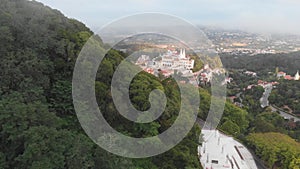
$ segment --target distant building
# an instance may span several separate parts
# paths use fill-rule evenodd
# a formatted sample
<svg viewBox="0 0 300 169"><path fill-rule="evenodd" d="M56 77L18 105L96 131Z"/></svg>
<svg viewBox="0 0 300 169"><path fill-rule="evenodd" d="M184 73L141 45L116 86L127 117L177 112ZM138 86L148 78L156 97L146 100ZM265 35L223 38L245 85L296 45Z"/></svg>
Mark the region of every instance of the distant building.
<svg viewBox="0 0 300 169"><path fill-rule="evenodd" d="M233 80L234 79L230 77L226 77L225 80L226 85L227 84L232 82Z"/></svg>
<svg viewBox="0 0 300 169"><path fill-rule="evenodd" d="M154 69L150 68L146 68L142 70L144 70L144 71L150 74L154 74L154 72L155 74Z"/></svg>
<svg viewBox="0 0 300 169"><path fill-rule="evenodd" d="M300 80L300 79L299 71L298 70L294 77L290 76L292 75L285 74L287 73L280 71L282 72L278 72L277 74L277 78L284 78L286 80L298 80L296 81Z"/></svg>
<svg viewBox="0 0 300 169"><path fill-rule="evenodd" d="M209 65L207 64L205 64L203 69L205 70L210 69Z"/></svg>
<svg viewBox="0 0 300 169"><path fill-rule="evenodd" d="M174 70L164 69L166 70L160 70L159 72L166 77L168 77L172 75L173 73L174 75Z"/></svg>
<svg viewBox="0 0 300 169"><path fill-rule="evenodd" d="M235 100L236 99L238 98L235 96L230 96L229 99L233 104Z"/></svg>
<svg viewBox="0 0 300 169"><path fill-rule="evenodd" d="M286 73L281 71L277 73L277 78L281 78L286 76Z"/></svg>
<svg viewBox="0 0 300 169"><path fill-rule="evenodd" d="M288 80L293 80L294 79L291 75L287 75L283 77L285 78L283 79Z"/></svg>
<svg viewBox="0 0 300 169"><path fill-rule="evenodd" d="M258 80L258 85L262 86L263 85L267 82L261 81L263 80Z"/></svg>
<svg viewBox="0 0 300 169"><path fill-rule="evenodd" d="M294 80L299 80L300 79L299 72L298 70L294 78Z"/></svg>
<svg viewBox="0 0 300 169"><path fill-rule="evenodd" d="M149 56L145 55L141 55L141 58L140 56L136 62L137 65L144 65L145 66L149 64L147 64L150 60Z"/></svg>
<svg viewBox="0 0 300 169"><path fill-rule="evenodd" d="M186 53L185 49L181 49L180 52L179 52L175 50L168 50L165 54L157 56L157 57L150 59L150 57L146 55L142 55L136 60L135 64L140 66L143 70L149 73L156 75L160 73L167 77L173 75L175 71L181 73L183 77L188 77L193 76L191 68L192 70L194 67L194 60L189 58L186 54Z"/></svg>
<svg viewBox="0 0 300 169"><path fill-rule="evenodd" d="M257 73L250 71L246 71L245 74L251 76L256 77L257 75Z"/></svg>
<svg viewBox="0 0 300 169"><path fill-rule="evenodd" d="M188 69L193 69L194 67L194 60L187 57L186 56L185 49L181 49L179 55L176 53L170 51L166 54L162 56L161 55L162 59L161 61L156 61L159 63L156 63L162 67L167 67L171 69Z"/></svg>
<svg viewBox="0 0 300 169"><path fill-rule="evenodd" d="M249 90L256 86L257 85L249 85L248 87L247 85L247 90Z"/></svg>

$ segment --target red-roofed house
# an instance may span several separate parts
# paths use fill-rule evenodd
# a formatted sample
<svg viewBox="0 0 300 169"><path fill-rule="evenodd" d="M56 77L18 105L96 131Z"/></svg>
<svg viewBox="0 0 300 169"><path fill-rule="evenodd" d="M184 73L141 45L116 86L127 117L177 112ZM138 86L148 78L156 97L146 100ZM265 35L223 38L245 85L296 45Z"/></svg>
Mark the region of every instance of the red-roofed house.
<svg viewBox="0 0 300 169"><path fill-rule="evenodd" d="M154 74L154 69L150 68L145 68L144 71L151 74Z"/></svg>
<svg viewBox="0 0 300 169"><path fill-rule="evenodd" d="M294 79L291 75L287 75L283 77L285 78L283 79L288 80L293 80Z"/></svg>
<svg viewBox="0 0 300 169"><path fill-rule="evenodd" d="M287 76L286 75L286 73L281 71L282 72L278 72L277 75L278 78L283 77Z"/></svg>

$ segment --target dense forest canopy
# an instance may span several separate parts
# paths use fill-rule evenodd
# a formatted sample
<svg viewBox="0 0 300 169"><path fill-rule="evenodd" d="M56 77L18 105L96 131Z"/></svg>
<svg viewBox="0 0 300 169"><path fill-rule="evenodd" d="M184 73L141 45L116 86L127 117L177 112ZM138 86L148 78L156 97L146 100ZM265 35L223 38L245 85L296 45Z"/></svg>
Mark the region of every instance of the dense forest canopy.
<svg viewBox="0 0 300 169"><path fill-rule="evenodd" d="M300 85L299 81L292 81L280 80L279 83L275 89L274 88L269 98L271 104L284 108L284 107L288 106L289 109L285 109L287 112L292 111L292 113L296 114L296 115L300 116L300 102L299 104L300 98L300 93L299 88L300 90Z"/></svg>
<svg viewBox="0 0 300 169"><path fill-rule="evenodd" d="M94 33L83 24L73 19L68 19L58 11L45 6L39 2L23 0L1 0L0 13L0 49L1 53L0 62L0 139L0 168L113 168L201 168L197 156L197 147L200 130L197 124L182 142L173 149L157 157L142 159L128 159L116 156L105 151L92 142L83 131L76 117L72 102L72 86L71 82L73 69L77 56L85 42ZM111 79L111 75L118 65L126 56L118 51L109 51L98 72L95 89L99 105L108 121L120 131L126 134L139 137L155 135L169 127L176 117L178 103L176 85L165 85L169 95L175 97L170 101L167 112L159 121L143 125L134 125L121 119L117 113L112 103L112 98L108 97L110 92L109 83ZM149 90L163 85L169 81L173 83L170 78L163 81L143 72L132 82L131 98L136 107L142 110L146 108ZM100 37L97 42L103 48ZM150 83L152 87L146 86ZM127 132L132 129L132 133Z"/></svg>
<svg viewBox="0 0 300 169"><path fill-rule="evenodd" d="M273 168L280 168L299 169L300 160L299 155L300 157L300 143L295 141L287 136L283 134L275 133L271 132L269 133L263 133L265 134L258 133L250 134L247 138L249 146L253 148L258 155L264 160L265 160L268 167Z"/></svg>
<svg viewBox="0 0 300 169"><path fill-rule="evenodd" d="M246 55L241 55L235 56L237 55L221 54L220 56L223 64L225 68L230 69L243 69L257 72L260 74L268 74L268 72L273 72L274 74L277 67L278 67L280 71L283 71L289 74L294 75L300 68L300 52L295 52L291 53L271 54L260 54L252 56Z"/></svg>

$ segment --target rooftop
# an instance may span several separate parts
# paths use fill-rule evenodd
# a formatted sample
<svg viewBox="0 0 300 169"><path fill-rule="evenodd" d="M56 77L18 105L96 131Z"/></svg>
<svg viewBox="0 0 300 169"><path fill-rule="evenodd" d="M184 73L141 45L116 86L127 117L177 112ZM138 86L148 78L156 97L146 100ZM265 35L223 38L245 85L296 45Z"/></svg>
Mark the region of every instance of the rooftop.
<svg viewBox="0 0 300 169"><path fill-rule="evenodd" d="M251 153L247 149L247 148L237 141L230 137L223 134L216 130L202 130L204 141L203 145L198 147L198 152L200 156L200 161L204 169L222 169L226 168L239 169L257 169L255 162Z"/></svg>

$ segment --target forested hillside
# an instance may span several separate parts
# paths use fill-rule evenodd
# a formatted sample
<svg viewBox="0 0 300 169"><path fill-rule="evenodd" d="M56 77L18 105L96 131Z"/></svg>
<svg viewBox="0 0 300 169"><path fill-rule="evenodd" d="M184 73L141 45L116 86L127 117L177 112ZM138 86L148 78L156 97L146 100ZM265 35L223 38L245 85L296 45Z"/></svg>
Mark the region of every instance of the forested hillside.
<svg viewBox="0 0 300 169"><path fill-rule="evenodd" d="M181 143L173 149L157 157L145 159L127 159L110 154L97 146L84 133L78 121L73 108L71 90L71 83L73 68L78 54L85 42L93 34L85 25L73 19L69 19L59 12L34 1L20 0L1 0L0 15L0 94L0 168L45 168L68 168L75 169L90 168L109 169L122 168L126 169L131 168L200 168L197 156L197 144L200 131L197 125ZM132 129L137 133L141 133L145 136L154 135L168 127L176 117L168 118L177 113L176 108L179 104L178 100L173 100L167 114L159 122L150 123L150 128L139 125L135 126L130 123L121 123L115 118L116 112L112 104L111 97L107 97L110 75L125 56L121 53L112 50L108 53L106 59L102 62L103 69L99 70L95 87L97 92L98 102L109 122L120 130ZM176 84L170 85L173 80L167 79L163 82L153 76L146 74L140 74L132 84L131 96L134 104L139 105L141 110L147 107L147 93L141 88L148 88L144 84L151 83L154 87L168 83L166 90L170 96L178 97ZM97 42L102 46L100 37ZM144 105L139 103L145 101Z"/></svg>
<svg viewBox="0 0 300 169"><path fill-rule="evenodd" d="M225 68L230 69L244 69L257 72L261 75L265 75L269 72L275 72L276 67L278 67L280 71L284 71L292 75L296 74L296 72L299 68L300 62L300 52L293 52L293 53L271 54L261 54L252 56L246 55L235 56L227 54L221 54L220 56L223 64Z"/></svg>
<svg viewBox="0 0 300 169"><path fill-rule="evenodd" d="M279 83L280 83L272 92L269 99L271 104L275 105L279 107L283 107L287 106L291 109L293 114L298 115L300 116L300 105L299 101L300 97L300 93L299 88L300 90L300 85L299 81L294 81L280 80Z"/></svg>
<svg viewBox="0 0 300 169"><path fill-rule="evenodd" d="M299 169L300 157L299 159L300 153L300 143L283 134L275 133L270 132L272 133L263 133L265 134L260 133L250 134L247 138L250 147L251 147L255 150L256 154L264 160L269 168L280 168Z"/></svg>

